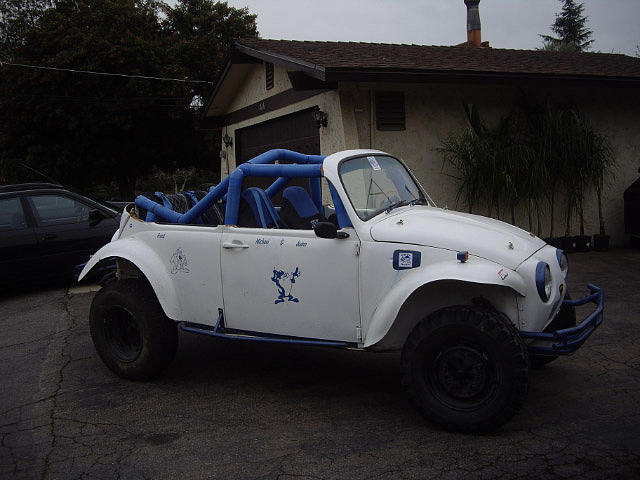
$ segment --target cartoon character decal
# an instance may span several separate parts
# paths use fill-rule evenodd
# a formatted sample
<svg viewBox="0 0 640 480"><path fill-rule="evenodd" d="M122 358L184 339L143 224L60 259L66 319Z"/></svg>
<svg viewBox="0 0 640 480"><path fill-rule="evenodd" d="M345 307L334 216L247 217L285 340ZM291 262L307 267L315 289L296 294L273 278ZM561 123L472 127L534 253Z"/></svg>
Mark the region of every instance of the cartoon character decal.
<svg viewBox="0 0 640 480"><path fill-rule="evenodd" d="M300 278L301 272L297 266L295 271L289 273L283 270L279 270L274 267L273 271L273 275L270 280L275 283L277 289L278 295L274 302L276 304L283 303L286 301L298 303L299 299L293 296L291 292L294 284L296 283L296 278ZM285 279L289 279L289 290L287 294L286 287L282 285Z"/></svg>
<svg viewBox="0 0 640 480"><path fill-rule="evenodd" d="M171 273L175 274L178 272L189 273L187 257L182 251L181 248L177 248L173 254L170 260L171 266Z"/></svg>

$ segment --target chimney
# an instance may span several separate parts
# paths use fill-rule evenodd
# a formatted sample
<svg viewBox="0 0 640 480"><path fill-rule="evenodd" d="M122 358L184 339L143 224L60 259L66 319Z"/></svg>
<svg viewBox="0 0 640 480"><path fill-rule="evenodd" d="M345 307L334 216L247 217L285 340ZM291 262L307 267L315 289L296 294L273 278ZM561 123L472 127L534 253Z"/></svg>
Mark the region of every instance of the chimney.
<svg viewBox="0 0 640 480"><path fill-rule="evenodd" d="M463 0L467 7L467 23L468 45L478 47L482 46L481 33L481 27L479 11L479 6L480 0Z"/></svg>

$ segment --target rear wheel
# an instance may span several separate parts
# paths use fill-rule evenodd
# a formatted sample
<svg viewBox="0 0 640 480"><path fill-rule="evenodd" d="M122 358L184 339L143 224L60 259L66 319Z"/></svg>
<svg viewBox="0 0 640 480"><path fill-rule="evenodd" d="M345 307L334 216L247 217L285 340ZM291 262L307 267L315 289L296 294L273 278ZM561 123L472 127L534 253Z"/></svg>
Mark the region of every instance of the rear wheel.
<svg viewBox="0 0 640 480"><path fill-rule="evenodd" d="M529 360L527 350L518 333L505 315L491 310L466 306L457 306L439 310L417 325L407 339L402 354L403 381L410 397L428 419L435 424L451 431L482 432L494 430L510 419L523 404L528 388Z"/></svg>
<svg viewBox="0 0 640 480"><path fill-rule="evenodd" d="M138 380L146 379L155 376L166 368L174 358L178 344L178 336L176 324L165 316L151 288L145 281L136 278L109 282L95 295L90 311L90 329L93 342L98 354L108 368L121 377Z"/></svg>

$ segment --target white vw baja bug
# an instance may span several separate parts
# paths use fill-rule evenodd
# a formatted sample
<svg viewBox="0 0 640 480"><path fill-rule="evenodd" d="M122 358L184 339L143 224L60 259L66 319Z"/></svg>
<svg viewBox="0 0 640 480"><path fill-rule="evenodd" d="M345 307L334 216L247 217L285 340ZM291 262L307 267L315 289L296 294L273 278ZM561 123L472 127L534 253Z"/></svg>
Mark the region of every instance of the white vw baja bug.
<svg viewBox="0 0 640 480"><path fill-rule="evenodd" d="M430 421L449 430L487 432L508 421L521 406L528 390L529 367L574 352L603 321L603 293L591 284L589 296L579 301L566 300L566 255L527 232L493 219L438 209L400 160L375 149L344 151L326 157L305 155L285 150L271 150L238 167L224 181L207 192L142 196L124 210L119 231L84 267L80 279L101 262L116 258L117 276L95 295L90 314L91 335L97 352L108 367L122 377L138 380L155 376L170 364L178 346L177 329L236 340L290 343L374 351L401 350L402 380L411 398ZM256 187L242 188L246 177L269 177L276 180L265 190ZM576 326L575 305L594 302L594 312ZM278 194L280 207L276 208L271 201Z"/></svg>

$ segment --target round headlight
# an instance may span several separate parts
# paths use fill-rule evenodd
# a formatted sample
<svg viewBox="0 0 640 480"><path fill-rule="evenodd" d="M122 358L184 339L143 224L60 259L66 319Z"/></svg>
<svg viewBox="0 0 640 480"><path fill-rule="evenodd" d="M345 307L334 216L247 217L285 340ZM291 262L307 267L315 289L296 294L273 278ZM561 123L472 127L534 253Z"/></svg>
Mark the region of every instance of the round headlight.
<svg viewBox="0 0 640 480"><path fill-rule="evenodd" d="M551 296L552 286L551 272L548 264L544 262L539 262L536 268L536 284L537 290L541 299L545 302L547 302Z"/></svg>
<svg viewBox="0 0 640 480"><path fill-rule="evenodd" d="M557 249L556 251L556 255L560 267L563 272L567 270L568 268L568 259L565 253L561 249Z"/></svg>

